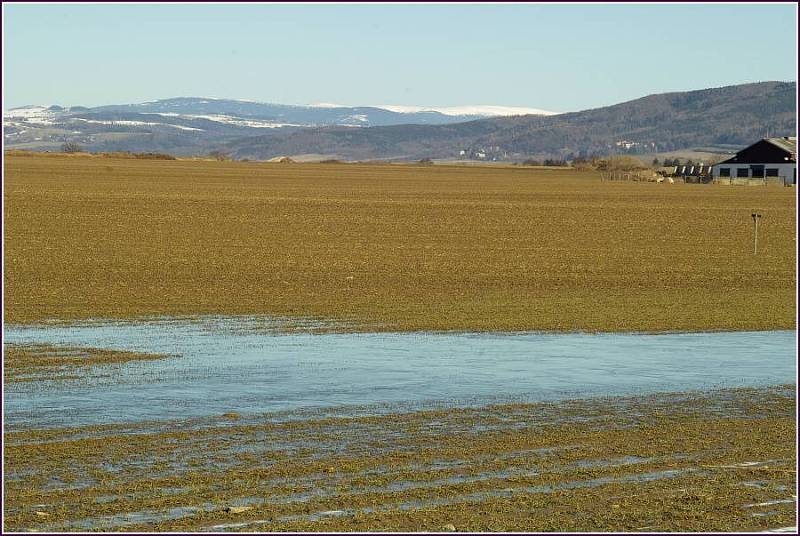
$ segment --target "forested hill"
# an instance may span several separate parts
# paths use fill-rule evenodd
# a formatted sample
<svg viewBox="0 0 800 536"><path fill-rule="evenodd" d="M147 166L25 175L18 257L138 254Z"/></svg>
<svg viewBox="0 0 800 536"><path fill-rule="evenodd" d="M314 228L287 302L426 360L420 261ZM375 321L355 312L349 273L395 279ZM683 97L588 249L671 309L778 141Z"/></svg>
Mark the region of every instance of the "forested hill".
<svg viewBox="0 0 800 536"><path fill-rule="evenodd" d="M349 159L394 158L398 159L466 157L508 159L531 157L568 157L582 155L617 153L640 153L722 145L744 146L762 137L794 135L796 122L796 82L764 82L693 91L658 94L607 107L550 116L519 116L485 119L449 125L405 125L357 129L347 128L319 128L238 139L225 148L238 157L258 158L307 153L332 154Z"/></svg>

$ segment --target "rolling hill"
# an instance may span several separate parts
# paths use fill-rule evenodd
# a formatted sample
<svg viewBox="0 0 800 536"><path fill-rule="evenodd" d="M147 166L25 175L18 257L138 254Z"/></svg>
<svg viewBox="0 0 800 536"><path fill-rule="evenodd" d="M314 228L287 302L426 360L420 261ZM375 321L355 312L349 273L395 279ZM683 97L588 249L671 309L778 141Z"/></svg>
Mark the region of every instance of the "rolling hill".
<svg viewBox="0 0 800 536"><path fill-rule="evenodd" d="M317 155L345 160L417 160L422 158L515 161L531 158L567 158L615 153L639 154L724 146L729 149L744 146L766 135L780 136L796 132L797 82L763 82L692 91L658 94L611 106L562 114L497 107L459 107L428 110L405 107L342 107L334 105L292 106L206 98L177 98L144 103L91 108L27 107L4 112L4 136L6 147L57 151L65 141L74 141L91 151L165 152L180 155L200 155L219 150L240 159L268 159L280 156ZM538 114L506 115L522 111L534 111Z"/></svg>
<svg viewBox="0 0 800 536"><path fill-rule="evenodd" d="M339 128L304 129L278 136L259 136L233 141L225 149L240 158L263 158L280 154L287 155L305 153L335 154L345 159L371 159L466 158L514 160L530 157L570 158L581 155L620 153L645 153L715 146L744 146L763 136L794 134L796 126L796 83L766 82L702 90L652 95L613 106L549 116L527 115L484 119L448 125L403 125L354 130Z"/></svg>

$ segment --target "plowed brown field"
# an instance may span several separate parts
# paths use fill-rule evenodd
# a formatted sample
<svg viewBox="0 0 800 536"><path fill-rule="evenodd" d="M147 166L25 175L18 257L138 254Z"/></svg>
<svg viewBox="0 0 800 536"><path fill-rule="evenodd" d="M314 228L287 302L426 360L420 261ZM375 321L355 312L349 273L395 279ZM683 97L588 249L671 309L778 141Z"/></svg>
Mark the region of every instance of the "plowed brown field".
<svg viewBox="0 0 800 536"><path fill-rule="evenodd" d="M5 160L5 320L14 324L48 319L131 318L157 315L260 314L345 320L372 330L695 330L788 328L794 325L796 191L792 188L600 182L598 175L574 171L493 167L321 164L282 164L194 161L157 161L104 158L11 155ZM752 208L762 212L758 257L753 254Z"/></svg>

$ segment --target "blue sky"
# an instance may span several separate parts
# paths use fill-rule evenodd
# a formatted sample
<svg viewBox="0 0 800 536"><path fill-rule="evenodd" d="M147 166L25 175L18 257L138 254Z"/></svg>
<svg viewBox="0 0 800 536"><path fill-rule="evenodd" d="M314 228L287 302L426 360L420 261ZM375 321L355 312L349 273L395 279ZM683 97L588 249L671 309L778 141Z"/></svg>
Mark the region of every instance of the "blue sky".
<svg viewBox="0 0 800 536"><path fill-rule="evenodd" d="M3 4L4 109L27 104L95 105L136 102L179 96L210 96L292 104L328 102L350 105L385 104L440 106L483 104L532 107L556 111L571 111L616 103L653 93L695 89L766 80L796 80L797 19L795 5L624 5L161 5L47 5Z"/></svg>

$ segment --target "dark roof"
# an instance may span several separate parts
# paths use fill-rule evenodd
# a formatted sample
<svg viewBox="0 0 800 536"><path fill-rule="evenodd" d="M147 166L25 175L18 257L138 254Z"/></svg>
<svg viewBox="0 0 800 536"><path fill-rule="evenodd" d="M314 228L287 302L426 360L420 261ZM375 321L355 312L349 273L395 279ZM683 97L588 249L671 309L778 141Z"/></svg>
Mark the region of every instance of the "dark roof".
<svg viewBox="0 0 800 536"><path fill-rule="evenodd" d="M765 138L737 152L736 155L720 163L721 164L755 164L778 163L796 163L796 137L781 137L779 138Z"/></svg>

